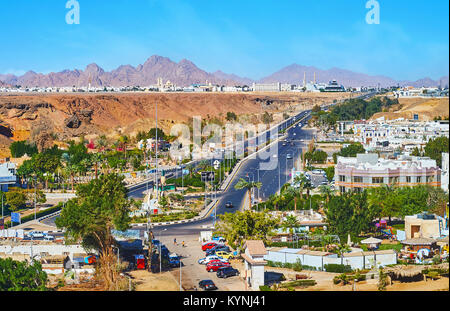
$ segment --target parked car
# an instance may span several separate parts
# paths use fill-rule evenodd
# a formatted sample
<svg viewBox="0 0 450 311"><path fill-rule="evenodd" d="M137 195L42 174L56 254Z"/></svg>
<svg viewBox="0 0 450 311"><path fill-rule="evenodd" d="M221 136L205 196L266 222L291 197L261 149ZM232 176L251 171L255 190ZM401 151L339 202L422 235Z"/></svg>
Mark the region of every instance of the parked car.
<svg viewBox="0 0 450 311"><path fill-rule="evenodd" d="M211 255L204 258L199 259L198 262L200 264L206 264L213 260L218 260L224 262L228 262L228 260L215 255Z"/></svg>
<svg viewBox="0 0 450 311"><path fill-rule="evenodd" d="M208 290L216 290L217 288L213 281L211 280L203 280L199 282L199 286L201 289Z"/></svg>
<svg viewBox="0 0 450 311"><path fill-rule="evenodd" d="M171 267L175 268L180 266L180 260L179 256L175 253L169 255L169 263L170 267Z"/></svg>
<svg viewBox="0 0 450 311"><path fill-rule="evenodd" d="M44 238L45 234L41 231L33 231L28 234L29 237L34 239L39 238Z"/></svg>
<svg viewBox="0 0 450 311"><path fill-rule="evenodd" d="M210 249L218 245L218 243L214 242L206 242L208 243L204 243L202 246L202 250L205 251L208 249Z"/></svg>
<svg viewBox="0 0 450 311"><path fill-rule="evenodd" d="M44 240L47 241L54 241L55 239L55 237L51 235L46 234L44 237Z"/></svg>
<svg viewBox="0 0 450 311"><path fill-rule="evenodd" d="M212 238L213 243L214 242L225 243L226 239L224 237L220 236L216 236Z"/></svg>
<svg viewBox="0 0 450 311"><path fill-rule="evenodd" d="M215 255L225 259L229 259L234 257L233 256L232 253L223 251L217 251L216 250Z"/></svg>
<svg viewBox="0 0 450 311"><path fill-rule="evenodd" d="M223 262L219 262L215 261L217 262L211 262L206 265L206 271L208 272L212 272L210 271L216 272L218 269L223 267L227 267L232 266L228 263Z"/></svg>
<svg viewBox="0 0 450 311"><path fill-rule="evenodd" d="M292 159L292 155L291 154L287 154L286 157L286 159Z"/></svg>
<svg viewBox="0 0 450 311"><path fill-rule="evenodd" d="M229 202L226 202L225 207L228 208L233 208L234 207L232 202L231 201L227 201Z"/></svg>
<svg viewBox="0 0 450 311"><path fill-rule="evenodd" d="M239 276L239 272L238 270L231 267L222 267L224 268L219 268L217 271L217 277L222 278L226 278L234 276Z"/></svg>
<svg viewBox="0 0 450 311"><path fill-rule="evenodd" d="M223 245L219 245L206 251L206 256L214 255L216 251L220 251L231 252L230 248L227 246Z"/></svg>

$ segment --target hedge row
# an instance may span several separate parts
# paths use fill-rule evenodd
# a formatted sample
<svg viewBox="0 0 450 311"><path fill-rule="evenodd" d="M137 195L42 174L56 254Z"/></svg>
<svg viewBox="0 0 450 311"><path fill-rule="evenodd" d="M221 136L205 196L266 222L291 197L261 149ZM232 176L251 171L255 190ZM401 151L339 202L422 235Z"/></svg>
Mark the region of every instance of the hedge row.
<svg viewBox="0 0 450 311"><path fill-rule="evenodd" d="M352 266L347 265L337 264L325 264L324 267L325 271L327 272L344 273L351 272L353 271L351 267Z"/></svg>
<svg viewBox="0 0 450 311"><path fill-rule="evenodd" d="M56 212L62 209L63 204L61 203L59 203L59 204L55 206L42 211L37 212L36 214L36 218L38 219L40 218ZM23 217L21 217L21 223L23 223L34 220L35 218L35 217L34 213ZM10 226L11 228L11 221L9 221L4 224L9 228Z"/></svg>
<svg viewBox="0 0 450 311"><path fill-rule="evenodd" d="M281 286L285 288L290 287L308 286L313 286L317 284L315 280L298 280L294 281L281 284Z"/></svg>
<svg viewBox="0 0 450 311"><path fill-rule="evenodd" d="M285 263L279 262L267 261L267 266L272 267L277 267L281 268L292 269L295 271L299 272L303 270L307 270L315 271L319 270L315 267L301 264L300 262L294 263Z"/></svg>

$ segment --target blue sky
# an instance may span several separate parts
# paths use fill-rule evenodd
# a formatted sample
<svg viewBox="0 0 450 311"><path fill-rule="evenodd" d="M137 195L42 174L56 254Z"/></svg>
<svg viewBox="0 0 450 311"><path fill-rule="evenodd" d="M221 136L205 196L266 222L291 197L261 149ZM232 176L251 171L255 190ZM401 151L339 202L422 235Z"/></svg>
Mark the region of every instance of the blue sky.
<svg viewBox="0 0 450 311"><path fill-rule="evenodd" d="M449 1L435 0L428 1L408 0L380 0L380 25L370 25L365 22L366 12L366 0L271 0L222 0L79 0L81 11L80 25L68 25L65 21L67 10L65 6L66 0L3 0L0 11L1 44L0 49L0 73L22 74L28 70L45 73L67 69L83 69L90 63L94 62L108 71L124 64L138 65L154 54L168 57L177 62L184 58L189 59L202 69L211 72L218 70L256 79L269 75L283 67L294 63L326 69L336 67L374 75L384 75L400 80L415 80L425 77L436 79L448 74L449 62Z"/></svg>

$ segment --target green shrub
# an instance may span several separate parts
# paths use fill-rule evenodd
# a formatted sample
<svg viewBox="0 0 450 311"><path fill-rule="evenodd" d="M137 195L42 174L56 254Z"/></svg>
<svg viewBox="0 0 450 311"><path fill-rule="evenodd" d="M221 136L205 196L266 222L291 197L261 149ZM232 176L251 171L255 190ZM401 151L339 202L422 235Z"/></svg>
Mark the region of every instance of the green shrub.
<svg viewBox="0 0 450 311"><path fill-rule="evenodd" d="M265 286L261 286L259 287L260 291L272 291L272 290L269 286L263 285Z"/></svg>
<svg viewBox="0 0 450 311"><path fill-rule="evenodd" d="M325 264L324 267L326 272L330 272L341 273L352 272L352 270L351 266L347 265L337 264Z"/></svg>
<svg viewBox="0 0 450 311"><path fill-rule="evenodd" d="M292 264L292 267L294 271L298 272L302 271L303 267L302 269L302 265L300 259L297 259L296 263Z"/></svg>
<svg viewBox="0 0 450 311"><path fill-rule="evenodd" d="M295 281L290 282L282 284L281 285L282 287L287 288L296 287L300 287L313 286L317 284L315 280L297 280Z"/></svg>

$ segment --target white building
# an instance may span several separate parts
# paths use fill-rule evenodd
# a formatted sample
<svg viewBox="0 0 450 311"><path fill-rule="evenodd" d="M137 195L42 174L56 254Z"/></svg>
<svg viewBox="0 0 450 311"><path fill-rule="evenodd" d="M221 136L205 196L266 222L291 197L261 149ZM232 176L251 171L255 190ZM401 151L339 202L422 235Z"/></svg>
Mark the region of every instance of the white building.
<svg viewBox="0 0 450 311"><path fill-rule="evenodd" d="M442 153L442 167L441 182L441 186L444 191L448 192L449 190L449 153Z"/></svg>
<svg viewBox="0 0 450 311"><path fill-rule="evenodd" d="M277 83L259 84L253 83L253 87L252 88L254 92L280 92L281 90L281 85L279 82Z"/></svg>
<svg viewBox="0 0 450 311"><path fill-rule="evenodd" d="M266 249L262 240L247 240L244 246L245 252L242 256L245 262L245 273L244 277L247 284L254 290L259 290L259 286L263 286L265 281L264 276L264 267L267 263L264 259L264 257L267 253Z"/></svg>
<svg viewBox="0 0 450 311"><path fill-rule="evenodd" d="M0 164L0 186L1 191L7 191L9 186L13 185L17 183L16 168L16 164L11 162L8 162Z"/></svg>
<svg viewBox="0 0 450 311"><path fill-rule="evenodd" d="M394 185L404 187L408 186L427 185L441 187L441 170L437 165L435 160L425 157L415 157L403 156L395 160L379 158L377 154L358 154L356 158L350 157L338 157L335 172L336 186L340 192L344 192L353 191L360 192L364 190L385 185Z"/></svg>

